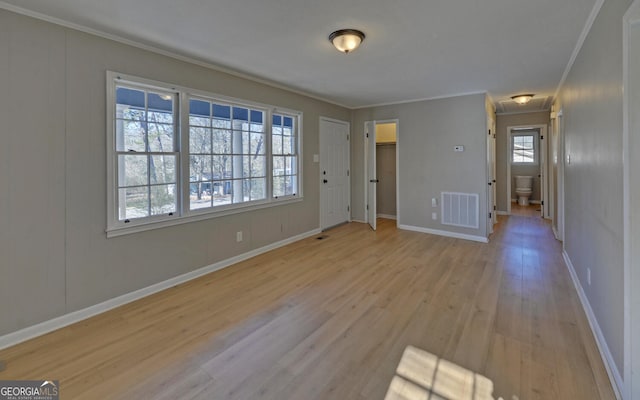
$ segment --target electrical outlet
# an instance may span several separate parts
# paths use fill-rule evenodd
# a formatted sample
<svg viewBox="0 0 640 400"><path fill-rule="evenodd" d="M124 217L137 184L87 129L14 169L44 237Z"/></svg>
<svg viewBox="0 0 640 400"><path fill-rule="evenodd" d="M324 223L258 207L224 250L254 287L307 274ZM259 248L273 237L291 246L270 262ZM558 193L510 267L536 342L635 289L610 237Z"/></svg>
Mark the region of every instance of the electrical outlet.
<svg viewBox="0 0 640 400"><path fill-rule="evenodd" d="M243 240L243 233L242 231L238 231L236 234L236 241L238 242L242 242Z"/></svg>
<svg viewBox="0 0 640 400"><path fill-rule="evenodd" d="M590 268L587 268L587 281L589 286L591 286L591 272Z"/></svg>
<svg viewBox="0 0 640 400"><path fill-rule="evenodd" d="M437 202L437 198L432 198L432 199L431 203L432 207L437 207L438 203Z"/></svg>
<svg viewBox="0 0 640 400"><path fill-rule="evenodd" d="M437 220L438 218L437 214L436 212L432 212L432 220Z"/></svg>

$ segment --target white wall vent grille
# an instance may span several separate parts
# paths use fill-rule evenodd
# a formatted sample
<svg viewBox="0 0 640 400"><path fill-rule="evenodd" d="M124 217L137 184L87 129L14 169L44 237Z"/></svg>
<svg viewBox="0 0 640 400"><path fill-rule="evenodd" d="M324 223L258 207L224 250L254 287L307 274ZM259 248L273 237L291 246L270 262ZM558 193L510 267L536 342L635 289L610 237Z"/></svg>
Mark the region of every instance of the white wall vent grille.
<svg viewBox="0 0 640 400"><path fill-rule="evenodd" d="M442 224L470 228L479 228L479 194L448 192L441 192L441 208Z"/></svg>

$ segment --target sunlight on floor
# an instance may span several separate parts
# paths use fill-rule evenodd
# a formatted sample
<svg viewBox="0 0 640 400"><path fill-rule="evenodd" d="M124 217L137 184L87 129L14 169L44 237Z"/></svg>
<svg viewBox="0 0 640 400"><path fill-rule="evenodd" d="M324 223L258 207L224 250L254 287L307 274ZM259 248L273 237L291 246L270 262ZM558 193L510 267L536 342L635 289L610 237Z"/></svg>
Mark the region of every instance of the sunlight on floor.
<svg viewBox="0 0 640 400"><path fill-rule="evenodd" d="M495 400L492 395L493 389L493 382L489 379L472 371L466 369L456 364L440 358L428 352L412 346L407 346L396 370L396 374L392 380L384 400ZM510 400L518 400L515 395Z"/></svg>

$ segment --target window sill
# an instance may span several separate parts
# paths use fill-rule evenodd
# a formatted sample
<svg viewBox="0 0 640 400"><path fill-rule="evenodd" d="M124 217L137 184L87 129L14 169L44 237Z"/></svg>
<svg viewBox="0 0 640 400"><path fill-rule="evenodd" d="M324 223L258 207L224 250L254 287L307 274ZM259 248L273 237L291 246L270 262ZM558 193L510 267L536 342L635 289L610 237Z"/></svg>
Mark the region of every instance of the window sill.
<svg viewBox="0 0 640 400"><path fill-rule="evenodd" d="M107 228L106 233L107 238L111 238L140 232L194 222L246 212L300 202L303 201L303 197L297 197L278 200L273 200L265 203L248 205L246 206L217 211L203 212L182 216L177 216L172 218L159 221L139 222L134 225L113 227Z"/></svg>

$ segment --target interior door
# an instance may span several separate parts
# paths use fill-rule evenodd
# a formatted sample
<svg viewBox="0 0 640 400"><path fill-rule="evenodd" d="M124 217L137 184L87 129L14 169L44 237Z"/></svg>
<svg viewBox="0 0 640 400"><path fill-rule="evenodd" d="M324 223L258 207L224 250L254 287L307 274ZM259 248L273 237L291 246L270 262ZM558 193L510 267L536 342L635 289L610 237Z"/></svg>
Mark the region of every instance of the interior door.
<svg viewBox="0 0 640 400"><path fill-rule="evenodd" d="M487 230L489 234L493 232L493 226L496 221L495 208L496 200L496 181L495 177L496 172L495 163L495 136L493 122L490 118L488 121L487 152L487 176L488 180L487 199Z"/></svg>
<svg viewBox="0 0 640 400"><path fill-rule="evenodd" d="M496 181L497 177L496 166L496 129L495 120L492 120L492 133L490 143L491 141L491 158L492 164L491 168L492 174L492 186L493 202L492 223L495 224L497 223L497 185Z"/></svg>
<svg viewBox="0 0 640 400"><path fill-rule="evenodd" d="M376 146L375 125L375 121L370 121L365 123L366 156L367 164L367 211L367 220L372 229L376 231L376 220L377 214L376 205L377 183L378 181L376 171Z"/></svg>
<svg viewBox="0 0 640 400"><path fill-rule="evenodd" d="M321 229L326 229L349 221L350 209L349 203L350 199L349 168L349 124L345 122L326 119L320 119L320 153L321 207Z"/></svg>
<svg viewBox="0 0 640 400"><path fill-rule="evenodd" d="M548 202L547 196L546 179L546 167L547 145L542 130L540 130L539 133L540 172L539 176L540 178L540 182L541 204L540 209L541 217L544 218L546 213L545 207Z"/></svg>

